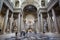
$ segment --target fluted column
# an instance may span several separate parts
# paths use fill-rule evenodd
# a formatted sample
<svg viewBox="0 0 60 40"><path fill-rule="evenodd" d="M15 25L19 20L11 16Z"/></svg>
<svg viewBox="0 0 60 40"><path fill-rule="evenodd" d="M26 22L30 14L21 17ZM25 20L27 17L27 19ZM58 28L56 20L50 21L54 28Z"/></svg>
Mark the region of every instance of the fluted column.
<svg viewBox="0 0 60 40"><path fill-rule="evenodd" d="M44 29L43 24L43 16L41 12L40 16L41 14L41 30L43 33L43 27Z"/></svg>
<svg viewBox="0 0 60 40"><path fill-rule="evenodd" d="M4 29L3 31L5 34L6 26L7 28L7 23L8 19L9 9L7 9L5 17Z"/></svg>
<svg viewBox="0 0 60 40"><path fill-rule="evenodd" d="M54 26L56 30L57 33L58 31L57 26L56 17L54 9L52 9L52 13L54 21Z"/></svg>
<svg viewBox="0 0 60 40"><path fill-rule="evenodd" d="M13 12L10 19L10 34L12 30L13 25L12 27L13 19Z"/></svg>
<svg viewBox="0 0 60 40"><path fill-rule="evenodd" d="M47 19L48 23L48 28L50 33L52 31L51 24L51 20L50 22L51 19L49 13L47 13L48 17Z"/></svg>

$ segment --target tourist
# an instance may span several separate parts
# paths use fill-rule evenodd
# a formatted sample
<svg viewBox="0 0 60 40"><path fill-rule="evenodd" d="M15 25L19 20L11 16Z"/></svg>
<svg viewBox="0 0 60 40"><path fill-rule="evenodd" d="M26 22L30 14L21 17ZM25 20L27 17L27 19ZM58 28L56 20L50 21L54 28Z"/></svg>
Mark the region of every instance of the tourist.
<svg viewBox="0 0 60 40"><path fill-rule="evenodd" d="M22 31L21 32L21 36L25 36L25 30L24 30Z"/></svg>

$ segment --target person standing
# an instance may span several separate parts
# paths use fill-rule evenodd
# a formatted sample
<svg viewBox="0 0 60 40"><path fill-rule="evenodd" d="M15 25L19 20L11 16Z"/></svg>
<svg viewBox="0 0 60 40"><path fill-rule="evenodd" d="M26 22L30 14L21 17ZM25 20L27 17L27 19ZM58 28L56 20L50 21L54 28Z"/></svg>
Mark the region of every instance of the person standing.
<svg viewBox="0 0 60 40"><path fill-rule="evenodd" d="M17 36L18 32L15 33L16 39L17 40Z"/></svg>

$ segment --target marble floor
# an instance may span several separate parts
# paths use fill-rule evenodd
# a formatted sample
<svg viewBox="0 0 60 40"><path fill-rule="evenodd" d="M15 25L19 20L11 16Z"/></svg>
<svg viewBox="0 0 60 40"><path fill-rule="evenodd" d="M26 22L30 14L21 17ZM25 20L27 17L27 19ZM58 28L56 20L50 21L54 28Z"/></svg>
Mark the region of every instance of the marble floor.
<svg viewBox="0 0 60 40"><path fill-rule="evenodd" d="M49 33L41 34L39 33L35 34L31 33L33 34L26 34L25 36L21 36L20 38L20 36L16 37L14 33L12 34L10 34L6 35L8 34L2 35L0 35L0 40L60 40L60 34Z"/></svg>

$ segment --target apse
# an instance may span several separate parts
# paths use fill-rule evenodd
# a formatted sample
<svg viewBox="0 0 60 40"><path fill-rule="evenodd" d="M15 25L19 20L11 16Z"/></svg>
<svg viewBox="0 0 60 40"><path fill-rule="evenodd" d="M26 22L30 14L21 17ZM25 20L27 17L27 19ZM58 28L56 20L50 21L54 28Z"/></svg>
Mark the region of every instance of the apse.
<svg viewBox="0 0 60 40"><path fill-rule="evenodd" d="M24 21L26 23L24 23L26 26L25 25L26 29L27 29L31 27L32 28L36 27L34 26L35 20L37 17L37 9L34 5L30 4L28 5L26 5L23 10L24 14L23 13Z"/></svg>

